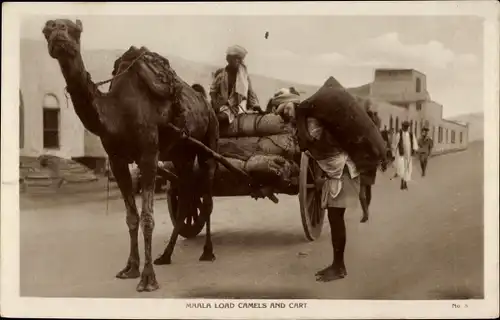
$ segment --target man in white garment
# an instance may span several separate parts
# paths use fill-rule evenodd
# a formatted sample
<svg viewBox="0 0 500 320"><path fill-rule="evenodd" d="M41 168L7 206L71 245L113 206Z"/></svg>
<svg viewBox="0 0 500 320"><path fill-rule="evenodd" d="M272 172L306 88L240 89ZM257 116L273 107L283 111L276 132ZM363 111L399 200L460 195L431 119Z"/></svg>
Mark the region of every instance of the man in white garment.
<svg viewBox="0 0 500 320"><path fill-rule="evenodd" d="M410 125L408 121L404 121L402 124L402 129L398 132L396 134L393 141L393 150L395 150L395 163L397 171L397 175L401 178L400 190L408 190L407 182L411 180L412 168L412 158L418 149L418 143L415 137L412 132L408 130Z"/></svg>

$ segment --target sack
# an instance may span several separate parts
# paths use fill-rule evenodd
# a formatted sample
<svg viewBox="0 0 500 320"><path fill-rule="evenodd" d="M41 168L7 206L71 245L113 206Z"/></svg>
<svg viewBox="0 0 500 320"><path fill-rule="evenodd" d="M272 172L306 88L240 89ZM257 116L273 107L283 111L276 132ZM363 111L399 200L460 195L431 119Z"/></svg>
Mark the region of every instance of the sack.
<svg viewBox="0 0 500 320"><path fill-rule="evenodd" d="M243 113L237 115L235 119L227 128L221 129L220 136L223 137L261 137L285 133L287 129L287 126L283 120L279 115L271 114Z"/></svg>
<svg viewBox="0 0 500 320"><path fill-rule="evenodd" d="M368 115L366 111L350 93L345 90L339 82L331 76L319 90L299 105L296 110L298 141L301 150L307 149L314 141L307 129L307 117L313 117L318 119L325 129L333 136L340 146L350 157L361 171L365 168L371 168L381 161L385 161L386 155L386 145L377 127Z"/></svg>
<svg viewBox="0 0 500 320"><path fill-rule="evenodd" d="M249 159L253 154L277 155L293 160L300 154L294 135L287 133L282 134L260 137L223 138L219 138L219 152L222 156L245 160Z"/></svg>

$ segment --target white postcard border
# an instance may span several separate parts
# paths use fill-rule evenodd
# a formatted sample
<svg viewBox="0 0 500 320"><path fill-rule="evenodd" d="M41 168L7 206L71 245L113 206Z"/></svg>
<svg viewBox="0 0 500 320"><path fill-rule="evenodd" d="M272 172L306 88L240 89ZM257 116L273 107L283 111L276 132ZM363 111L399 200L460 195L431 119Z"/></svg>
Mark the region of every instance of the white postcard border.
<svg viewBox="0 0 500 320"><path fill-rule="evenodd" d="M2 15L2 140L1 235L1 312L4 316L27 317L92 318L166 318L188 319L199 318L257 318L261 319L298 318L320 319L327 318L475 318L498 316L498 292L499 288L498 271L498 180L499 34L499 6L495 1L421 2L405 2L313 2L190 3L140 3L4 3ZM484 195L485 273L485 300L397 301L351 300L299 300L308 304L308 308L264 309L239 308L229 309L186 309L185 304L190 301L201 301L194 299L97 299L63 298L21 298L19 290L19 170L18 166L19 146L18 135L19 37L20 17L27 14L61 16L108 15L195 15L404 15L476 15L484 17L484 97L485 133L484 137L485 155ZM270 300L238 300L237 302L261 302ZM287 304L298 301L292 300L278 300ZM203 298L203 302L221 302Z"/></svg>

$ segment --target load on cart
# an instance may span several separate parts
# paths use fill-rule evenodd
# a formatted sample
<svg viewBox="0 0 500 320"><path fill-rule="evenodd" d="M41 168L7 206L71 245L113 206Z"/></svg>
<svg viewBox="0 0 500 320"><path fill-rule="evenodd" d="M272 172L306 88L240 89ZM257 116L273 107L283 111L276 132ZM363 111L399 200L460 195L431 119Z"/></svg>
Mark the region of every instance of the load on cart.
<svg viewBox="0 0 500 320"><path fill-rule="evenodd" d="M317 93L305 101L301 101L298 92L292 88L281 89L269 102L265 114L255 113L243 113L238 115L230 125L220 131L219 150L218 154L233 166L246 173L252 180L252 184L227 169L224 165L218 164L214 180L213 195L217 197L240 196L251 196L255 198L269 197L273 202L278 203L277 194L298 195L301 219L305 235L308 240L313 241L320 236L326 211L321 208L321 181L322 171L308 152L301 152L295 126L302 124L287 122L278 113L283 114L283 109L300 111L306 119L307 113L324 112L333 114L325 118L332 121L328 127L340 137L339 145L345 146L360 168L370 163L377 162L384 158L382 150L385 146L378 130L367 115L361 100L350 95L334 78L330 78ZM167 182L167 198L170 217L174 225L180 223L179 233L184 237L189 238L197 236L203 229L205 222L201 217L205 214L201 194L196 199L196 206L190 210L184 221L177 221L178 193L175 183ZM160 167L165 170L174 171L173 163L165 161ZM323 106L314 108L309 105L310 101L320 102ZM294 104L294 108L287 108L290 104ZM194 193L197 186L193 185ZM196 174L202 174L196 169Z"/></svg>

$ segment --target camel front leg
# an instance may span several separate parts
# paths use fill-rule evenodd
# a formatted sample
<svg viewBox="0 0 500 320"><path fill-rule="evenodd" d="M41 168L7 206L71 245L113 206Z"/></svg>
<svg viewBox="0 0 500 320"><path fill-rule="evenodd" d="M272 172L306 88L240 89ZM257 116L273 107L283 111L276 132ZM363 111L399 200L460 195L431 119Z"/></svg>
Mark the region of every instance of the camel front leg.
<svg viewBox="0 0 500 320"><path fill-rule="evenodd" d="M140 218L140 225L143 233L145 250L145 262L143 271L141 275L141 279L137 287L137 291L156 291L159 287L155 274L152 262L152 237L155 224L153 211L154 203L154 193L158 159L158 153L154 153L143 155L140 161L139 167L141 171L142 203L142 210Z"/></svg>
<svg viewBox="0 0 500 320"><path fill-rule="evenodd" d="M133 192L132 181L128 165L126 162L118 158L110 158L110 163L111 169L114 175L123 197L126 209L126 222L129 230L130 240L130 253L125 268L118 272L116 276L117 278L124 279L138 278L140 274L139 268L140 264L140 260L138 248L138 239L139 217Z"/></svg>

